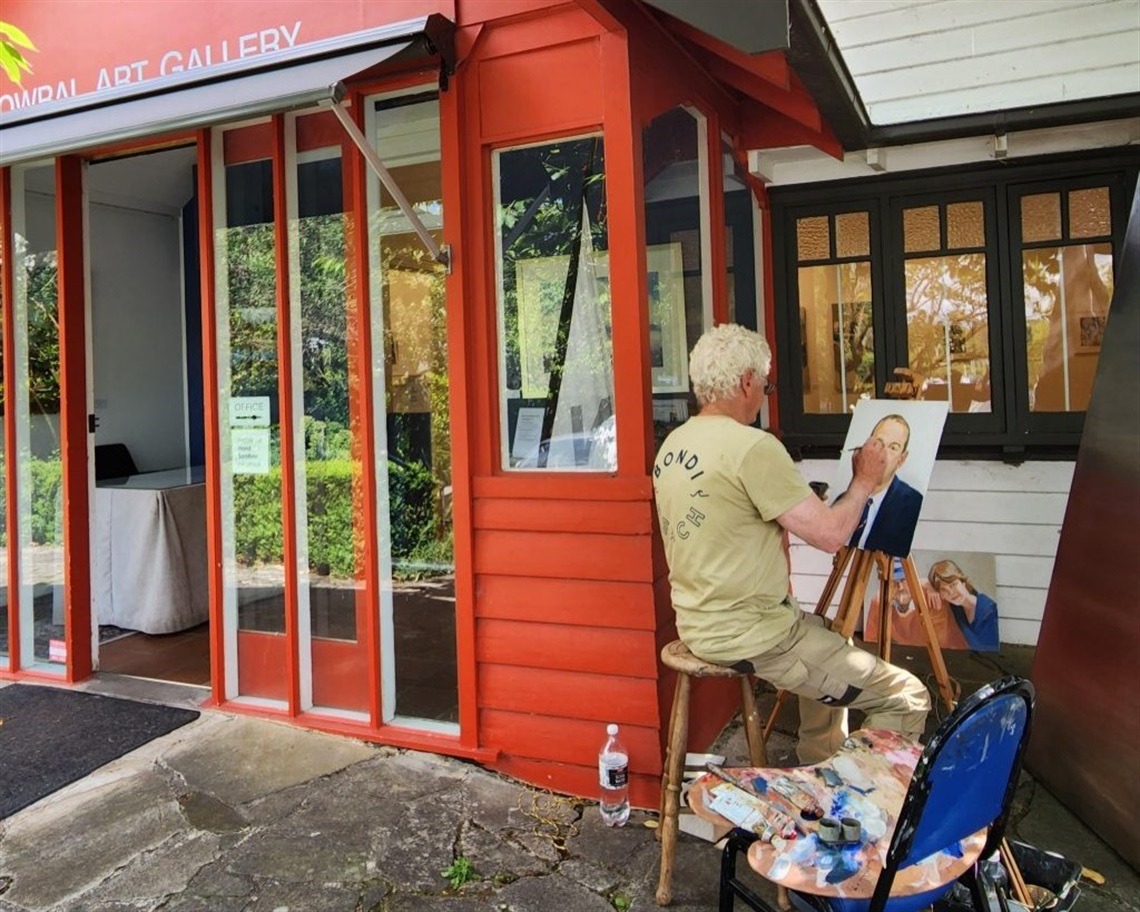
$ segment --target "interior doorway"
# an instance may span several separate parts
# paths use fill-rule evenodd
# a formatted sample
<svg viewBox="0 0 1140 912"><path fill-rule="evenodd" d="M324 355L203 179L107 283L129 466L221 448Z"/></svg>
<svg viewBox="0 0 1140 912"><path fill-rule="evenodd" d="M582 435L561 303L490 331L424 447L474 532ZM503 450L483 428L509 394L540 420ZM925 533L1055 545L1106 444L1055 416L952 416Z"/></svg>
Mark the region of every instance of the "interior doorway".
<svg viewBox="0 0 1140 912"><path fill-rule="evenodd" d="M195 145L89 162L86 175L87 261L89 272L88 327L89 447L95 471L90 503L91 585L96 668L102 671L203 686L210 684L201 332Z"/></svg>

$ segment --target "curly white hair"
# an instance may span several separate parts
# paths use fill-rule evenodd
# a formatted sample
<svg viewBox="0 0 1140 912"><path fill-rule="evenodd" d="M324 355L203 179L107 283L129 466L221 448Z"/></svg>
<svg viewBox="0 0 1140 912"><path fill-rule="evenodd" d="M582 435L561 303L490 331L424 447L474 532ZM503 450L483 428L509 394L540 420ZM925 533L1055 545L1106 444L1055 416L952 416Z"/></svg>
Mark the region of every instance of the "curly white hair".
<svg viewBox="0 0 1140 912"><path fill-rule="evenodd" d="M721 324L704 333L695 345L690 355L689 370L694 393L700 406L734 395L743 376L749 370L755 371L760 378L767 378L771 367L771 350L765 338L754 331L736 324Z"/></svg>

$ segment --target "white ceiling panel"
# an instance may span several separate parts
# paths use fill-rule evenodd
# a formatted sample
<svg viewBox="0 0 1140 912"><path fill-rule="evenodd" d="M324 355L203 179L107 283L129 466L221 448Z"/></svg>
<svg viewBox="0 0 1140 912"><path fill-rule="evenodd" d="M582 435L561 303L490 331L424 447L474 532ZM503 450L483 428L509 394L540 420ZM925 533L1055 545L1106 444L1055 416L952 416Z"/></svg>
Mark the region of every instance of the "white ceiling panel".
<svg viewBox="0 0 1140 912"><path fill-rule="evenodd" d="M893 124L1140 92L1140 0L818 0L818 4L857 88L873 125Z"/></svg>

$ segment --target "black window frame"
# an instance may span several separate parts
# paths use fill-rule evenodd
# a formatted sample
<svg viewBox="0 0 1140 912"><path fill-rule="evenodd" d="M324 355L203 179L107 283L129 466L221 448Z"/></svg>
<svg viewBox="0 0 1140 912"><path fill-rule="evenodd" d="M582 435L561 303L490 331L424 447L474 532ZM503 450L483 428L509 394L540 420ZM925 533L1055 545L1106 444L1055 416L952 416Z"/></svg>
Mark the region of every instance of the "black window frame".
<svg viewBox="0 0 1140 912"><path fill-rule="evenodd" d="M879 398L895 367L907 365L904 256L902 241L902 208L948 203L985 199L987 290L990 302L991 413L955 413L948 416L940 456L990 458L1018 461L1025 458L1075 458L1083 428L1085 412L1029 413L1021 267L1020 200L1025 194L1069 191L1097 186L1109 186L1114 273L1118 269L1132 196L1140 169L1140 149L1127 148L988 162L824 182L770 187L775 309L774 337L779 375L780 434L790 451L798 457L831 457L837 455L849 425L849 415L803 412L796 219L858 211L869 212L876 392Z"/></svg>

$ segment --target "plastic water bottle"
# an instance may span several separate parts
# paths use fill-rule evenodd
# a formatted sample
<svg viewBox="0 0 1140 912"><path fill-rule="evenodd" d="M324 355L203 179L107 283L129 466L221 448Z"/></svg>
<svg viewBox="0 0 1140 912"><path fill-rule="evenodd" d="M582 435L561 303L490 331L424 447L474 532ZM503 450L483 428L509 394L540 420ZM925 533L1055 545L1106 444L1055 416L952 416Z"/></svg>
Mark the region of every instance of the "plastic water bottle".
<svg viewBox="0 0 1140 912"><path fill-rule="evenodd" d="M618 738L618 725L610 723L607 727L608 737L599 754L598 762L601 791L600 810L603 821L609 826L623 826L629 818L630 808L628 797L628 751Z"/></svg>

